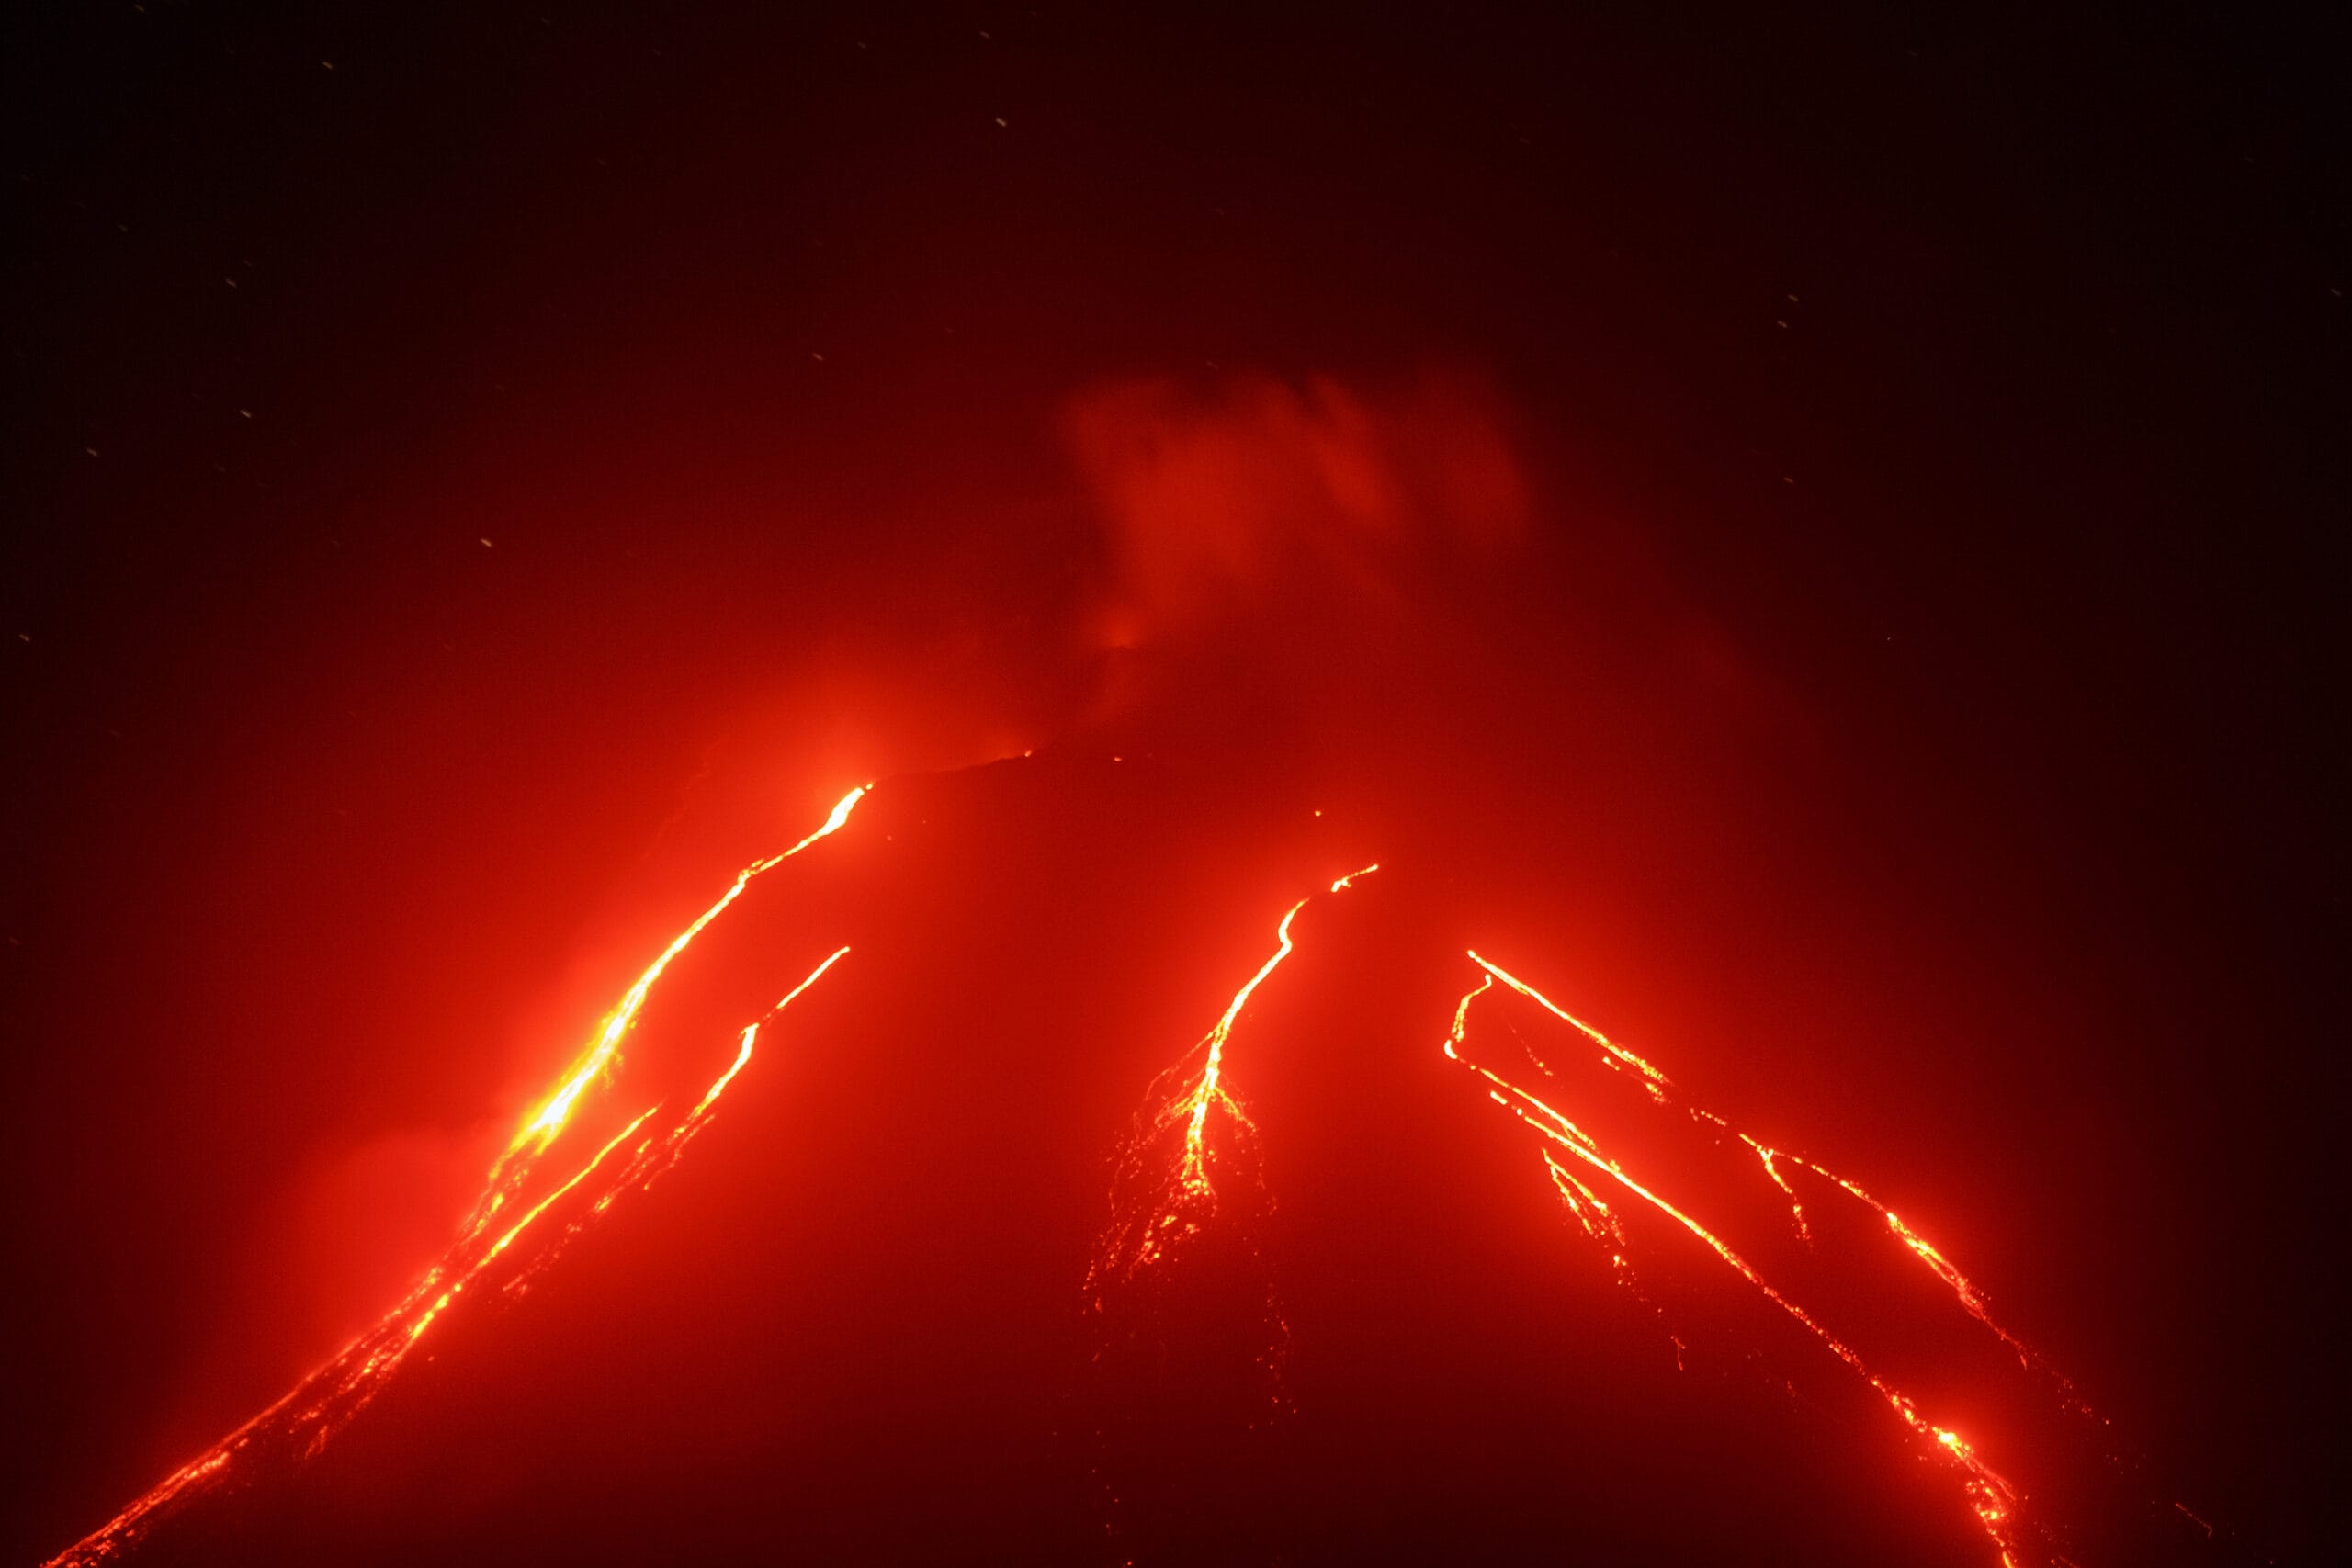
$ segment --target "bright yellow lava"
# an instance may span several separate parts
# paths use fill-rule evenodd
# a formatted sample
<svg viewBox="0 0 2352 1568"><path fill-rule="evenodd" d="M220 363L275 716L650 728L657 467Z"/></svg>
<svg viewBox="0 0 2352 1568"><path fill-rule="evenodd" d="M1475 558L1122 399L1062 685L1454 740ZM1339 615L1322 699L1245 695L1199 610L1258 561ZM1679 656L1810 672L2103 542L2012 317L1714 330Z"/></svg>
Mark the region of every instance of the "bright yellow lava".
<svg viewBox="0 0 2352 1568"><path fill-rule="evenodd" d="M1239 990L1205 1039L1206 1055L1203 1073L1192 1096L1180 1180L1189 1190L1204 1195L1212 1191L1205 1163L1204 1138L1205 1123L1211 1105L1225 1098L1220 1086L1224 1047L1234 1025L1254 991L1295 949L1290 933L1291 923L1308 900L1301 899L1285 913L1277 929L1278 949Z"/></svg>
<svg viewBox="0 0 2352 1568"><path fill-rule="evenodd" d="M542 1151L563 1128L578 1099L589 1084L608 1068L621 1041L667 966L714 920L739 897L754 878L840 829L871 784L854 788L836 804L822 825L790 849L744 868L722 896L678 934L630 987L619 1004L600 1027L598 1034L556 1091L520 1129L510 1149L521 1149L526 1143Z"/></svg>
<svg viewBox="0 0 2352 1568"><path fill-rule="evenodd" d="M485 1190L448 1249L391 1311L294 1389L125 1508L113 1520L51 1559L48 1568L104 1562L138 1544L164 1509L201 1485L227 1476L238 1457L256 1450L277 1457L313 1454L371 1400L436 1320L556 1204L611 1166L593 1205L552 1237L537 1259L601 1214L625 1191L643 1188L669 1168L750 1059L759 1030L822 977L850 949L839 948L741 1033L734 1060L687 1113L663 1132L644 1136L616 1163L613 1157L643 1132L662 1106L648 1107L512 1222L496 1227L494 1220L522 1197L589 1086L609 1072L619 1044L666 968L756 877L840 829L871 784L842 796L820 827L790 849L744 868L726 892L674 939L628 989L583 1054L492 1166Z"/></svg>
<svg viewBox="0 0 2352 1568"><path fill-rule="evenodd" d="M1113 1196L1114 1223L1101 1240L1088 1282L1099 1304L1109 1284L1159 1260L1174 1239L1197 1228L1217 1200L1209 1163L1208 1127L1212 1110L1221 1111L1246 1135L1256 1130L1239 1103L1224 1086L1225 1054L1230 1036L1254 994L1295 949L1291 928L1311 897L1292 904L1276 925L1276 949L1236 993L1213 1027L1187 1055L1156 1078L1147 1095L1147 1108L1121 1163L1122 1180ZM1147 1174L1161 1138L1181 1124L1183 1136L1172 1172L1162 1178ZM1337 878L1329 886L1335 895L1379 869L1375 863ZM1121 1191L1130 1188L1148 1191L1148 1212L1136 1212ZM1196 1052L1202 1060L1196 1076L1183 1072Z"/></svg>
<svg viewBox="0 0 2352 1568"><path fill-rule="evenodd" d="M1555 1148L1611 1180L1680 1226L1866 1382L1915 1436L1955 1471L1969 1505L2003 1564L2015 1568L2028 1535L2016 1515L2023 1495L1959 1434L1922 1416L1912 1399L1871 1369L1860 1353L1774 1285L1710 1228L1628 1172L1584 1130L1535 1094L1464 1055L1470 1009L1498 980L1573 1026L1621 1061L1636 1067L1653 1099L1663 1105L1664 1075L1475 952L1470 954L1487 976L1458 1002L1443 1051L1487 1083L1488 1096L1552 1145L1541 1152L1564 1201L1589 1237L1610 1249L1612 1265L1624 1276L1626 1238L1621 1222L1587 1182L1576 1177L1553 1152ZM1952 1288L1962 1306L2029 1359L2030 1353L1986 1315L1974 1288L1938 1252L1854 1184L1802 1161L1878 1211L1907 1247ZM1769 1176L1788 1194L1803 1232L1803 1211L1775 1162L1779 1152L1740 1134L1758 1153ZM1723 1125L1722 1117L1694 1111L1701 1118Z"/></svg>

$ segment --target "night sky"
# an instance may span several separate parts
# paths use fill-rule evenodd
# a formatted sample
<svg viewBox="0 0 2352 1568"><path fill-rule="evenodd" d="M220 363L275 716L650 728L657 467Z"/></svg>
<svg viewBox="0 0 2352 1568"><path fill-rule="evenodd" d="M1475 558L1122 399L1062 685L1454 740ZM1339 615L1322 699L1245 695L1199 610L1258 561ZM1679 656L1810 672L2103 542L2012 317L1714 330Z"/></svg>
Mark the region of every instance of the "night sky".
<svg viewBox="0 0 2352 1568"><path fill-rule="evenodd" d="M576 1240L523 1298L470 1309L315 1461L176 1520L152 1543L167 1562L1984 1562L1973 1520L1890 1423L1769 1333L1739 1284L1667 1260L1634 1297L1574 1226L1522 1135L1437 1055L1476 946L1665 1066L1699 1100L1855 1177L1938 1243L2104 1415L2136 1487L2220 1527L2088 1508L2082 1563L2329 1561L2344 1551L2335 1263L2341 1209L2347 218L2342 28L2194 11L2108 23L1860 7L1836 18L1181 7L235 6L155 1L12 11L0 57L9 182L0 658L6 730L0 913L11 1446L0 1546L19 1562L55 1553L327 1359L435 1258L514 1126L651 956L748 862L797 841L852 784L881 787L656 1006L628 1059L662 1093L700 1091L752 1007L844 941L857 950L778 1033L674 1172ZM1233 1067L1262 1136L1264 1196L1109 1353L1081 1286L1128 1118L1266 955L1283 908L1372 859L1381 878L1312 907ZM1860 1264L1826 1288L2017 1448L2012 1410L1939 1305ZM1291 1333L1279 1412L1245 1383L1268 1286Z"/></svg>

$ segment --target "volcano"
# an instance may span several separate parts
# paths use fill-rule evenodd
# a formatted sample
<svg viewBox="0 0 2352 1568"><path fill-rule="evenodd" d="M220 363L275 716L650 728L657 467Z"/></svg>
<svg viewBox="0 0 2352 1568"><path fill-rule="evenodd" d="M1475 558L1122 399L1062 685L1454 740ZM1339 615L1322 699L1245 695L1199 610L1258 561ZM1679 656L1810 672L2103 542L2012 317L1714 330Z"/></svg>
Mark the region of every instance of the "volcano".
<svg viewBox="0 0 2352 1568"><path fill-rule="evenodd" d="M1351 7L180 4L16 6L0 57L22 241L6 268L9 434L0 450L0 1145L10 1317L0 1560L261 1564L677 1562L2137 1564L2352 1561L2335 1438L2346 851L2342 570L2352 220L2338 18L2218 6L2106 19L1973 8Z"/></svg>
<svg viewBox="0 0 2352 1568"><path fill-rule="evenodd" d="M814 834L752 866L659 956L519 1129L453 1248L376 1330L59 1562L521 1561L733 1557L916 1562L951 1540L982 1561L1329 1563L1498 1551L1546 1528L1624 1561L2216 1562L2212 1526L2163 1495L2077 1387L2005 1326L1957 1266L1850 1178L1737 1130L1670 1074L1469 945L1519 928L1513 892L1373 844L1378 831L1274 784L1184 759L1070 750L854 790ZM1517 960L1572 973L1572 953Z"/></svg>

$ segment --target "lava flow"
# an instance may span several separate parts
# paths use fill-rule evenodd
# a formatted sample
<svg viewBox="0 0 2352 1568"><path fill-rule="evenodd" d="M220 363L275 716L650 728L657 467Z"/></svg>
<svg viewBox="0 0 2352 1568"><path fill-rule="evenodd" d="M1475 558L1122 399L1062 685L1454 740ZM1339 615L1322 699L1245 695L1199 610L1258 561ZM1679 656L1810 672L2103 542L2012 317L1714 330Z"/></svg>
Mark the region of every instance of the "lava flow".
<svg viewBox="0 0 2352 1568"><path fill-rule="evenodd" d="M2049 1375L2064 1393L2069 1408L2096 1419L2096 1413L2075 1396L2072 1384L2028 1345L1993 1318L1979 1291L1944 1255L1855 1182L1810 1160L1768 1145L1731 1127L1724 1119L1701 1108L1684 1106L1687 1115L1731 1132L1756 1154L1767 1176L1788 1200L1792 1225L1800 1239L1811 1242L1812 1233L1801 1201L1777 1162L1785 1157L1830 1182L1876 1213L1904 1247L1950 1289L1962 1308L2017 1355L2022 1367ZM1641 1075L1644 1088L1659 1106L1668 1105L1669 1080L1651 1064L1602 1034L1497 964L1472 951L1469 955L1490 978L1464 1000L1450 1043L1460 1043L1468 1002L1496 979L1569 1024L1602 1048L1611 1067L1630 1066Z"/></svg>
<svg viewBox="0 0 2352 1568"><path fill-rule="evenodd" d="M1255 1185L1257 1127L1224 1083L1224 1055L1230 1034L1253 994L1295 950L1291 926L1312 898L1301 898L1285 912L1276 928L1277 948L1240 988L1205 1036L1154 1080L1121 1159L1113 1196L1114 1221L1103 1235L1087 1283L1099 1309L1106 1288L1166 1258L1171 1247L1203 1228L1216 1208L1217 1191L1211 1175L1210 1120L1213 1111L1231 1128L1230 1148L1217 1151L1218 1161L1234 1165ZM1336 895L1379 868L1375 863L1333 880L1329 890ZM1160 1150L1180 1126L1182 1131L1181 1148L1170 1166Z"/></svg>
<svg viewBox="0 0 2352 1568"><path fill-rule="evenodd" d="M1465 1054L1473 1006L1499 983L1571 1026L1600 1049L1607 1067L1635 1074L1654 1109L1679 1108L1690 1119L1733 1134L1756 1155L1765 1174L1786 1199L1797 1237L1810 1247L1815 1236L1801 1200L1778 1162L1788 1159L1874 1212L1903 1247L1947 1287L1962 1311L2015 1354L2022 1366L2054 1383L2064 1409L2073 1415L2101 1419L2036 1351L1991 1316L1980 1292L1945 1256L1858 1184L1809 1160L1787 1154L1733 1128L1722 1116L1672 1100L1669 1081L1659 1070L1474 951L1468 955L1486 973L1457 1004L1443 1052L1484 1081L1489 1098L1543 1140L1542 1157L1562 1201L1588 1236L1605 1249L1621 1281L1632 1286L1631 1240L1623 1213L1601 1194L1612 1185L1686 1232L1866 1383L1929 1455L1951 1471L1991 1547L2007 1568L2027 1562L2070 1563L2056 1545L2053 1522L2037 1515L2021 1488L1992 1467L1971 1440L1924 1414L1916 1400L1872 1366L1854 1346L1791 1296L1719 1234L1660 1191L1654 1179L1637 1178L1589 1131L1535 1093ZM1556 1076L1537 1057L1536 1067L1548 1078Z"/></svg>
<svg viewBox="0 0 2352 1568"><path fill-rule="evenodd" d="M1114 1167L1109 1226L1100 1235L1084 1283L1095 1343L1091 1368L1103 1528L1120 1561L1219 1552L1201 1537L1200 1496L1216 1495L1247 1514L1268 1477L1255 1459L1275 1421L1290 1410L1285 1370L1292 1328L1260 1248L1261 1224L1272 1209L1262 1177L1258 1125L1227 1083L1227 1050L1250 1002L1295 949L1293 927L1312 898L1302 897L1281 915L1274 949L1242 984L1204 1037L1153 1080ZM1335 894L1378 868L1368 865L1329 885Z"/></svg>
<svg viewBox="0 0 2352 1568"><path fill-rule="evenodd" d="M398 1304L292 1390L126 1507L107 1524L50 1560L50 1568L107 1562L135 1545L169 1514L205 1492L242 1483L267 1468L312 1457L378 1394L437 1320L464 1296L479 1292L493 1266L507 1258L506 1291L518 1293L568 1240L609 1210L623 1192L648 1185L674 1164L752 1055L760 1031L847 954L838 948L740 1035L736 1057L693 1107L667 1125L649 1131L663 1105L648 1106L567 1170L547 1169L548 1153L576 1123L575 1113L591 1085L610 1081L624 1041L667 967L761 875L840 829L871 785L843 795L820 828L792 847L745 867L723 894L676 936L635 981L553 1091L534 1110L488 1173L485 1189L448 1248ZM566 1222L551 1229L537 1223L562 1204ZM528 1256L509 1257L527 1236L534 1245Z"/></svg>
<svg viewBox="0 0 2352 1568"><path fill-rule="evenodd" d="M1804 1334L1792 1341L1869 1408L1892 1412L1908 1446L1949 1478L2003 1568L2069 1563L2071 1511L2010 1478L2026 1468L2049 1483L2041 1455L1952 1404L1816 1287L1806 1267L1830 1248L1840 1214L1854 1216L1936 1280L1961 1312L1951 1327L1975 1344L1987 1333L2071 1416L2100 1419L2027 1342L1995 1319L1980 1289L1941 1251L1855 1180L1746 1133L1692 1101L1659 1066L1475 950L1476 982L1455 1003L1442 1049L1534 1138L1550 1188L1625 1286L1637 1289L1662 1243L1686 1250L1690 1239L1772 1308ZM1084 1283L1098 1341L1093 1362L1110 1533L1148 1545L1163 1517L1192 1522L1201 1498L1234 1484L1266 1484L1253 1450L1221 1441L1242 1427L1280 1433L1291 1325L1260 1253L1261 1224L1272 1206L1262 1178L1259 1127L1229 1083L1230 1049L1252 1002L1297 949L1295 927L1317 894L1293 902L1275 923L1273 949L1235 990L1206 1032L1152 1081L1114 1168L1110 1223L1096 1240ZM293 1390L52 1561L51 1566L110 1562L197 1496L255 1481L314 1455L375 1397L436 1324L466 1300L526 1291L575 1235L672 1168L708 1124L775 1019L848 954L840 946L739 1032L731 1060L690 1106L601 1104L592 1119L590 1089L613 1085L626 1042L666 970L758 877L842 829L867 789L844 795L820 827L789 849L747 866L641 973L500 1155L454 1243L390 1312ZM1519 1079L1472 1050L1472 1021L1523 1001L1559 1025L1578 1057L1589 1046L1604 1104L1566 1113L1568 1057L1521 1042L1539 1078ZM1736 1209L1717 1192L1691 1193L1698 1168L1658 1157L1652 1137L1697 1138L1755 1204ZM1379 869L1370 864L1328 884L1336 896ZM2179 1518L2212 1531L2177 1503Z"/></svg>

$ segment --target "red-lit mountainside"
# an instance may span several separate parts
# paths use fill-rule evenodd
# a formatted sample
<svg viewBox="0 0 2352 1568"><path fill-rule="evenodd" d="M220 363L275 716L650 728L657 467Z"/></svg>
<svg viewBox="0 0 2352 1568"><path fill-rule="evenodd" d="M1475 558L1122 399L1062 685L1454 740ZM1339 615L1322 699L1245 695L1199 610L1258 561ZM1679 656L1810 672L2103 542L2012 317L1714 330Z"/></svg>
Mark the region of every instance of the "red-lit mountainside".
<svg viewBox="0 0 2352 1568"><path fill-rule="evenodd" d="M1578 1005L1582 954L1529 935L1539 899L1295 790L1192 759L1065 751L876 784L816 824L779 825L776 851L674 923L683 935L576 1049L550 1048L548 1079L447 1256L353 1348L63 1561L342 1562L751 1560L1201 1563L1472 1560L1550 1540L1562 1558L1619 1562L2213 1562L2234 1559L2056 1366L2003 1319L1974 1271L1888 1207L1884 1179L1825 1148L1788 1150L1714 1107L1707 1076L1739 1043L1625 1042Z"/></svg>

